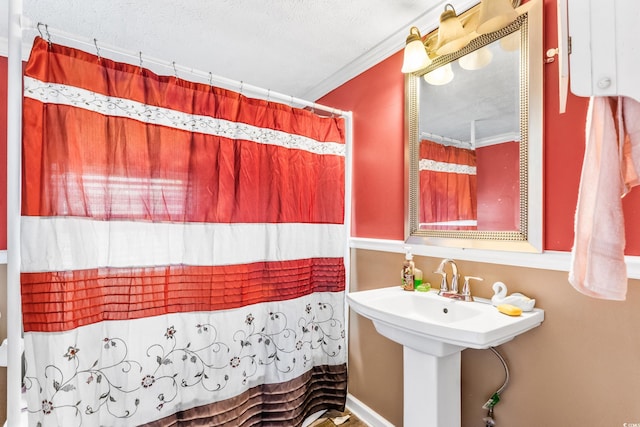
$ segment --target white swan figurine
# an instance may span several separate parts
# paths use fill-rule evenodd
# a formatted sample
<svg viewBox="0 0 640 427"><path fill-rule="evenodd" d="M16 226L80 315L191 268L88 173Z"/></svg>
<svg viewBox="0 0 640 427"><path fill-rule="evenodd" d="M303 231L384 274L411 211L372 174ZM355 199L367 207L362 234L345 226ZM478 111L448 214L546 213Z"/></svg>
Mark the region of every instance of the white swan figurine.
<svg viewBox="0 0 640 427"><path fill-rule="evenodd" d="M535 304L535 299L532 299L520 293L514 293L508 296L507 295L507 286L502 282L495 282L492 287L495 294L491 299L492 305L496 306L502 304L510 304L520 308L524 311L531 311Z"/></svg>

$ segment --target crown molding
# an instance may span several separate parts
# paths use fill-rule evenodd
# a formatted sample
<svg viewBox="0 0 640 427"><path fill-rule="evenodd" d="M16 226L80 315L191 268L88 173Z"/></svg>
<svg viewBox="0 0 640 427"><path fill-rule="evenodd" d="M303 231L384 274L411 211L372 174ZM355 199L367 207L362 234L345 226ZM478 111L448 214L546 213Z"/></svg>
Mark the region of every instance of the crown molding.
<svg viewBox="0 0 640 427"><path fill-rule="evenodd" d="M489 137L478 139L475 142L475 148L479 148L513 141L518 142L520 141L520 132L508 132L506 133L497 135Z"/></svg>

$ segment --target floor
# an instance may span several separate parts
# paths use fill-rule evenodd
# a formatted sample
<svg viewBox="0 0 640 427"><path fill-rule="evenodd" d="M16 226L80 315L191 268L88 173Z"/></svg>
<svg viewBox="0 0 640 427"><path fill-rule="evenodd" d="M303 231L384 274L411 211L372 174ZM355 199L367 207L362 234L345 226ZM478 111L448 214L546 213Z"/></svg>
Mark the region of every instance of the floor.
<svg viewBox="0 0 640 427"><path fill-rule="evenodd" d="M359 419L353 414L349 411L345 409L345 412L340 412L336 410L329 410L324 414L317 420L308 427L333 427L337 425L333 421L335 418L344 416L349 415L348 420L338 426L342 427L369 427L368 425Z"/></svg>

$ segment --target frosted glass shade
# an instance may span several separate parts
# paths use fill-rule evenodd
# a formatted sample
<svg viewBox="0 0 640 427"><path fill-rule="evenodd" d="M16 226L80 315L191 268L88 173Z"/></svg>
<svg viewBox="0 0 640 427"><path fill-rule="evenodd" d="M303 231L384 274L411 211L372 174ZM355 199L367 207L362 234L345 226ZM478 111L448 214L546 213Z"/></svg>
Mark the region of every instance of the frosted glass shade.
<svg viewBox="0 0 640 427"><path fill-rule="evenodd" d="M471 39L471 35L466 31L464 29L454 10L446 10L440 15L440 25L438 31L438 39L436 45L436 53L439 55L445 55L456 51L467 45Z"/></svg>
<svg viewBox="0 0 640 427"><path fill-rule="evenodd" d="M427 67L431 62L421 38L419 31L416 27L412 27L405 46L403 64L401 71L403 73L409 73L417 71Z"/></svg>
<svg viewBox="0 0 640 427"><path fill-rule="evenodd" d="M427 83L438 86L448 84L454 78L454 74L450 62L424 75L424 78Z"/></svg>

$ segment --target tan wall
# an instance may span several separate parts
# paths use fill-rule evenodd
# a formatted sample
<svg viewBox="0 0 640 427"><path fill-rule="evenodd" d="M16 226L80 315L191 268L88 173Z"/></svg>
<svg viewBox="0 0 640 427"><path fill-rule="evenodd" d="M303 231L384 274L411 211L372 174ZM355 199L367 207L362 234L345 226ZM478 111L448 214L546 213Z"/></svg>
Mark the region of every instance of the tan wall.
<svg viewBox="0 0 640 427"><path fill-rule="evenodd" d="M640 423L640 280L630 280L626 302L615 302L593 299L576 292L567 281L567 272L552 271L461 261L458 265L461 275L476 275L484 278L484 282L475 283L474 295L490 298L493 294L490 286L496 281L506 282L510 292L522 292L536 299L537 306L545 310L545 321L541 326L497 348L509 364L511 378L499 404L495 408L494 418L499 426L518 427L562 426L621 427L626 423ZM402 390L403 363L401 346L377 334L371 322L351 311L349 346L349 392L397 426L402 426L403 395ZM504 369L492 351L466 349L462 354L462 426L480 426L486 413L481 407L504 382ZM397 285L403 254L360 250L352 250L351 291ZM433 272L441 260L417 256L415 260L433 286L440 284Z"/></svg>

